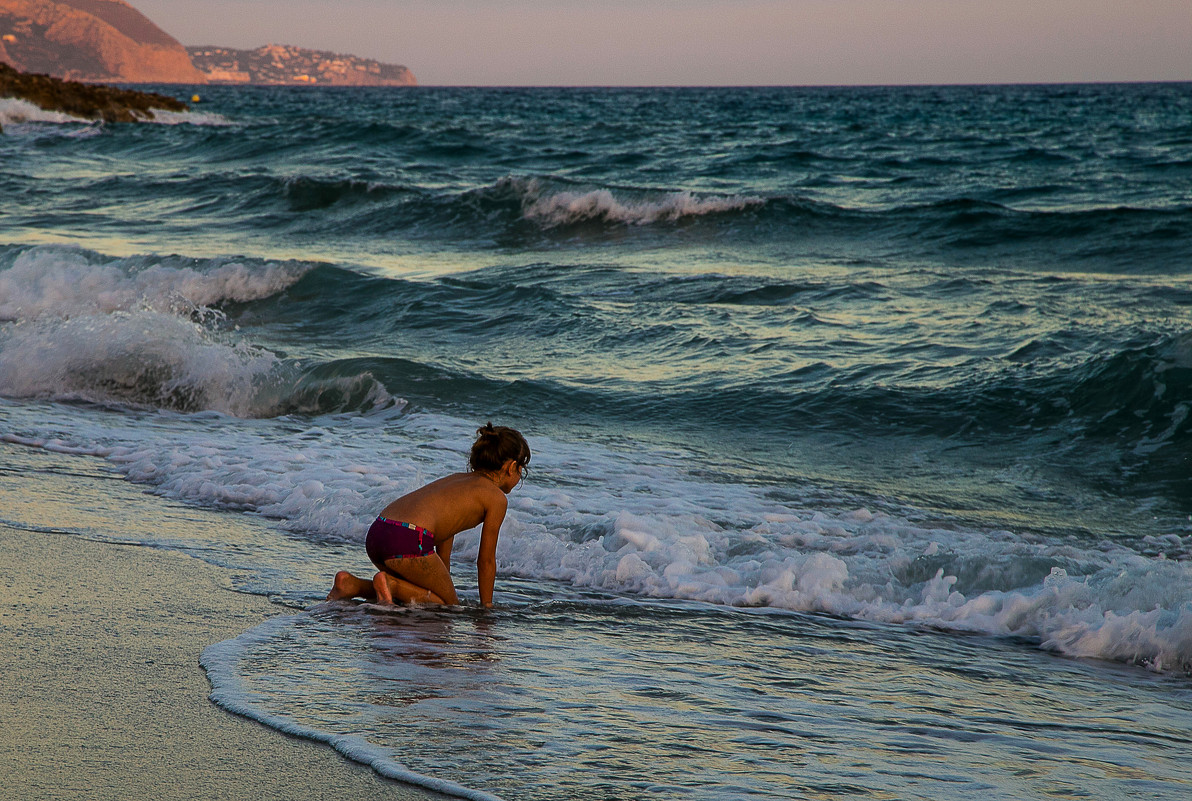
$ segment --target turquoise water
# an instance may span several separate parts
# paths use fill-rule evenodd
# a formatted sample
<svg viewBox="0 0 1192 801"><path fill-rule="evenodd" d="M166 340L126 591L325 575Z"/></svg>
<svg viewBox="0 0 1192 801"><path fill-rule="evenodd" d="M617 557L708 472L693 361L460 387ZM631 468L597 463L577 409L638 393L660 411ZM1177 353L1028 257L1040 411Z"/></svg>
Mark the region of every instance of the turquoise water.
<svg viewBox="0 0 1192 801"><path fill-rule="evenodd" d="M205 659L220 703L283 729L330 741L383 772L507 798L742 797L1187 797L1187 675L1192 665L1192 421L1192 84L882 89L352 90L211 87L197 110L168 126L70 124L0 100L0 437L11 443L104 459L117 474L187 503L268 520L278 539L235 548L218 542L160 542L254 573L246 589L310 611L215 648ZM498 553L500 611L491 616L317 605L335 569L369 570L360 545L368 519L397 494L461 465L473 429L487 419L523 428L535 452L531 479L514 493ZM455 573L465 597L474 597L475 534L460 535ZM409 743L443 737L434 760L419 761Z"/></svg>

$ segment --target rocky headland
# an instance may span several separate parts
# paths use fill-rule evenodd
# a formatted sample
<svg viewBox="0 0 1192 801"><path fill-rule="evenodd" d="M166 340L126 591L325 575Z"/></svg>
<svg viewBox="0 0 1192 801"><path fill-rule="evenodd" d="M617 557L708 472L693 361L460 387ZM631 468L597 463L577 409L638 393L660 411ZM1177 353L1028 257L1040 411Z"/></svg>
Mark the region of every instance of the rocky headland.
<svg viewBox="0 0 1192 801"><path fill-rule="evenodd" d="M342 86L413 86L417 84L415 77L405 66L389 64L345 54L273 44L251 50L243 50L212 46L186 47L195 66L210 83L270 85L297 85L308 84Z"/></svg>
<svg viewBox="0 0 1192 801"><path fill-rule="evenodd" d="M24 72L42 73L74 81L136 83L203 83L206 79L192 64L184 46L123 0L0 0L0 61Z"/></svg>
<svg viewBox="0 0 1192 801"><path fill-rule="evenodd" d="M124 0L0 0L0 61L24 72L41 73L64 79L97 83L149 83L377 86L414 86L417 80L407 67L339 53L273 44L248 51L217 46L185 47Z"/></svg>
<svg viewBox="0 0 1192 801"><path fill-rule="evenodd" d="M152 120L154 110L178 112L187 110L189 106L174 98L159 94L63 80L45 75L21 73L5 64L0 64L0 98L10 97L26 101L44 110L58 112L82 119L110 122L130 122Z"/></svg>

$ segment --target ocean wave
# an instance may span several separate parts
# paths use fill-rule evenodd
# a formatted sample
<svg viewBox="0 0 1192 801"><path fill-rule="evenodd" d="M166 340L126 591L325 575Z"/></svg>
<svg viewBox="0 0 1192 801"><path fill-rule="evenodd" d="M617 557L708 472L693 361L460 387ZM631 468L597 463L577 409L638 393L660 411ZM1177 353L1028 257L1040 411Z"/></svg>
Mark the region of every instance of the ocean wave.
<svg viewBox="0 0 1192 801"><path fill-rule="evenodd" d="M90 251L56 246L40 246L16 251L0 261L0 321L30 320L45 317L63 317L146 308L164 312L187 313L225 303L251 301L271 296L293 285L312 267L306 263L224 259L189 260L176 257L139 257L110 259Z"/></svg>
<svg viewBox="0 0 1192 801"><path fill-rule="evenodd" d="M811 491L803 498L790 486L779 500L764 487L717 483L691 470L687 454L640 449L618 451L530 436L535 453L535 478L515 491L497 553L499 574L634 597L820 613L879 623L1027 639L1060 654L1116 660L1170 673L1192 673L1192 536L1168 535L1132 546L1107 539L1039 536L1030 533L915 522L907 511L839 507L830 510ZM73 453L91 452L106 458L131 480L152 485L162 494L202 505L245 510L276 518L298 536L360 544L375 510L434 475L458 469L465 461L473 426L467 421L435 415L392 412L322 423L314 431L255 426L188 427L177 422L108 421L101 432L81 416L56 417L51 432L9 431L4 440ZM469 530L457 535L454 553L463 564L477 559L480 534Z"/></svg>
<svg viewBox="0 0 1192 801"><path fill-rule="evenodd" d="M1142 665L1157 671L1192 672L1192 567L1189 563L1141 557L1129 549L1101 543L1099 549L1035 541L1004 531L944 530L916 525L898 517L861 508L844 515L792 509L767 510L759 498L758 512L746 513L742 499L726 499L722 488L674 485L655 474L654 491L692 491L676 503L656 503L654 510L625 511L576 526L577 506L563 493L552 493L546 522L527 500L517 504L525 513L500 561L502 569L527 578L547 578L575 586L657 598L824 613L861 620L1030 639L1046 649L1072 656L1101 658ZM457 538L456 552L464 559L474 559L480 540L469 534ZM1180 557L1187 559L1192 538L1177 538ZM574 540L551 531L571 531ZM718 507L727 500L732 511Z"/></svg>
<svg viewBox="0 0 1192 801"><path fill-rule="evenodd" d="M311 241L351 242L353 247L396 237L413 242L450 243L450 248L559 246L584 241L596 244L712 236L734 243L844 242L863 250L875 243L894 251L983 260L998 254L1025 254L1022 270L1060 265L1081 269L1166 272L1179 268L1178 245L1192 236L1192 208L1018 208L1000 191L903 206L849 205L834 194L818 199L814 190L766 194L742 191L720 194L683 189L579 183L554 175L510 175L474 186L431 186L396 176L333 168L323 173L288 166L280 171L210 170L186 174L114 175L85 184L87 194L114 195L130 204L167 196L189 215L218 217L242 230L266 231ZM41 218L41 207L24 211L30 221ZM1031 186L1016 189L1031 195Z"/></svg>
<svg viewBox="0 0 1192 801"><path fill-rule="evenodd" d="M126 404L191 411L210 410L252 417L260 385L271 380L280 363L272 353L243 345L230 345L214 340L202 325L173 315L147 311L36 321L10 327L0 335L0 394L12 398L38 398Z"/></svg>
<svg viewBox="0 0 1192 801"><path fill-rule="evenodd" d="M717 194L692 191L579 184L549 175L507 176L489 184L462 190L433 191L395 183L309 176L286 178L280 188L248 189L280 194L290 212L302 212L304 229L338 236L346 224L358 236L390 236L399 233L416 239L486 241L507 247L579 239L620 241L627 231L638 237L668 236L681 231L708 230L736 240L761 238L774 242L841 236L854 241L881 239L949 253L980 255L1024 248L1064 263L1093 263L1140 271L1166 270L1174 246L1192 235L1192 207L1146 208L1022 209L989 200L965 196L910 206L852 206L815 198L813 194ZM273 196L257 199L277 202Z"/></svg>
<svg viewBox="0 0 1192 801"><path fill-rule="evenodd" d="M152 119L145 121L159 124L170 125L185 125L225 127L236 125L234 121L220 114L213 112L190 110L178 112L161 109L151 109Z"/></svg>
<svg viewBox="0 0 1192 801"><path fill-rule="evenodd" d="M661 232L702 221L710 225L732 224L744 215L765 213L772 201L756 196L720 196L681 191L580 186L553 178L512 176L489 184L461 190L431 191L395 185L333 180L329 187L303 178L282 189L293 211L315 211L315 218L304 223L319 230L338 231L346 224L359 234L391 236L398 233L418 239L462 238L470 242L483 241L506 245L545 242L578 236L599 238L628 230ZM335 211L320 219L320 210ZM779 200L779 216L786 204Z"/></svg>
<svg viewBox="0 0 1192 801"><path fill-rule="evenodd" d="M335 412L384 408L399 403L367 370L329 376L224 333L185 317L144 309L44 319L12 325L0 332L0 395L10 398L77 401L189 412L213 411L240 417L270 418L288 414L318 415Z"/></svg>
<svg viewBox="0 0 1192 801"><path fill-rule="evenodd" d="M675 222L681 219L739 211L764 205L765 199L754 196L731 197L715 196L698 196L690 192L650 193L632 193L622 192L620 196L612 190L603 188L581 191L557 189L538 179L508 179L512 188L520 197L523 217L546 227L557 227L589 222L637 226Z"/></svg>
<svg viewBox="0 0 1192 801"><path fill-rule="evenodd" d="M837 311L859 303L883 303L898 296L898 287L871 280L841 281L790 280L757 276L627 274L618 270L544 264L494 268L427 281L383 279L322 266L306 274L294 295L269 298L251 308L253 324L303 325L306 336L339 340L374 337L379 325L397 342L433 327L437 337L460 343L502 334L551 342L555 361L527 370L504 363L491 370L459 370L415 356L336 360L319 369L367 372L388 388L424 405L502 403L527 415L586 415L669 427L698 419L706 429L767 431L780 440L802 432L852 432L858 438L895 434L990 444L1013 442L1028 449L1045 446L1048 460L1068 453L1080 462L1080 443L1101 445L1113 459L1101 466L1131 480L1192 480L1192 469L1178 457L1192 442L1190 335L1146 329L1116 332L1105 341L1106 352L1085 352L1045 336L973 360L966 350L916 339L891 351L896 356L913 347L917 360L828 364L798 350L798 331L814 333L845 325ZM655 305L736 306L750 316L754 307L782 306L790 338L736 340L653 316ZM666 369L644 385L632 380L572 381L592 368L586 353L610 351L650 365L664 352ZM611 324L596 311L600 303L628 299L645 306L632 324ZM714 365L730 354L737 369L708 372L709 351ZM953 278L954 288L936 287L933 292L973 293L970 284ZM950 366L928 373L923 362ZM342 309L352 308L352 321L344 323ZM1012 303L997 313L1017 314Z"/></svg>
<svg viewBox="0 0 1192 801"><path fill-rule="evenodd" d="M964 197L941 202L898 209L890 212L892 218L911 225L903 234L915 240L936 241L953 250L1002 251L1028 245L1045 250L1035 250L1035 259L1054 251L1064 261L1108 260L1147 270L1164 269L1168 258L1144 258L1149 252L1161 257L1170 251L1170 245L1192 236L1192 206L1180 206L1164 208L1100 207L1049 210L1016 208L990 201Z"/></svg>
<svg viewBox="0 0 1192 801"><path fill-rule="evenodd" d="M326 178L300 175L281 178L281 190L293 211L308 211L327 208L340 203L373 203L387 200L392 197L411 193L409 189L380 182L343 178Z"/></svg>
<svg viewBox="0 0 1192 801"><path fill-rule="evenodd" d="M0 321L8 322L0 331L0 395L12 398L32 398L118 404L192 412L213 411L247 418L382 408L399 402L366 370L328 370L283 357L249 342L225 325L224 305L270 299L298 282L313 268L309 264L222 259L192 260L175 257L139 257L112 259L73 248L40 247L17 250L0 259Z"/></svg>

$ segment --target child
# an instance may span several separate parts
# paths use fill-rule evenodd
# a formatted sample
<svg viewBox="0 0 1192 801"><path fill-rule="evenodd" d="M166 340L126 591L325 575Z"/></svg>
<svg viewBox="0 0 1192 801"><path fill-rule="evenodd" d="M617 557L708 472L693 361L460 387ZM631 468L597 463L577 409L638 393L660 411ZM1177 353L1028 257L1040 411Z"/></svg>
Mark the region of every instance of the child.
<svg viewBox="0 0 1192 801"><path fill-rule="evenodd" d="M337 573L328 601L360 596L391 604L395 597L402 602L459 603L449 570L453 536L483 523L477 565L480 600L487 609L492 606L496 566L495 554L499 531L507 509L507 495L521 480L531 456L527 442L517 430L488 424L479 430L469 458L470 471L443 477L388 504L370 528L365 542L367 554L379 571L370 582L343 571Z"/></svg>

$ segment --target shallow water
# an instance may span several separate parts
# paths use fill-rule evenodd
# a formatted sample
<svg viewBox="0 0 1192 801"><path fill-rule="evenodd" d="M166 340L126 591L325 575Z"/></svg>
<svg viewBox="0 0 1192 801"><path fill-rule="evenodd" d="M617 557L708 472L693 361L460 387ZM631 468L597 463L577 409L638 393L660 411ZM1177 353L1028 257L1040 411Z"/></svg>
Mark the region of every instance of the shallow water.
<svg viewBox="0 0 1192 801"><path fill-rule="evenodd" d="M1186 797L1192 644L1192 422L1192 181L1192 84L1122 86L715 90L344 90L212 88L199 112L165 125L109 126L67 123L0 100L0 437L21 480L35 480L37 453L76 455L82 475L127 481L244 527L129 524L131 540L192 553L238 572L238 586L300 611L206 652L218 703L282 729L329 742L388 775L508 798L633 797ZM391 498L462 465L475 427L488 419L524 428L534 451L530 479L514 492L499 548L496 614L407 612L320 602L336 569L370 570L360 546L368 523ZM458 536L456 574L465 599L475 599L475 532ZM67 518L65 532L105 536Z"/></svg>
<svg viewBox="0 0 1192 801"><path fill-rule="evenodd" d="M347 735L368 732L368 747L344 748L359 758L397 761L419 773L460 780L509 798L839 798L848 797L962 799L1185 797L1192 785L1186 724L1192 704L1185 682L1150 678L1102 665L1043 659L1028 645L850 624L838 619L585 599L531 601L493 616L330 608L278 622L204 658L220 699L238 710L248 697L251 714L272 714L279 728L305 727ZM223 695L222 682L233 669L236 683ZM348 662L355 670L330 669Z"/></svg>

